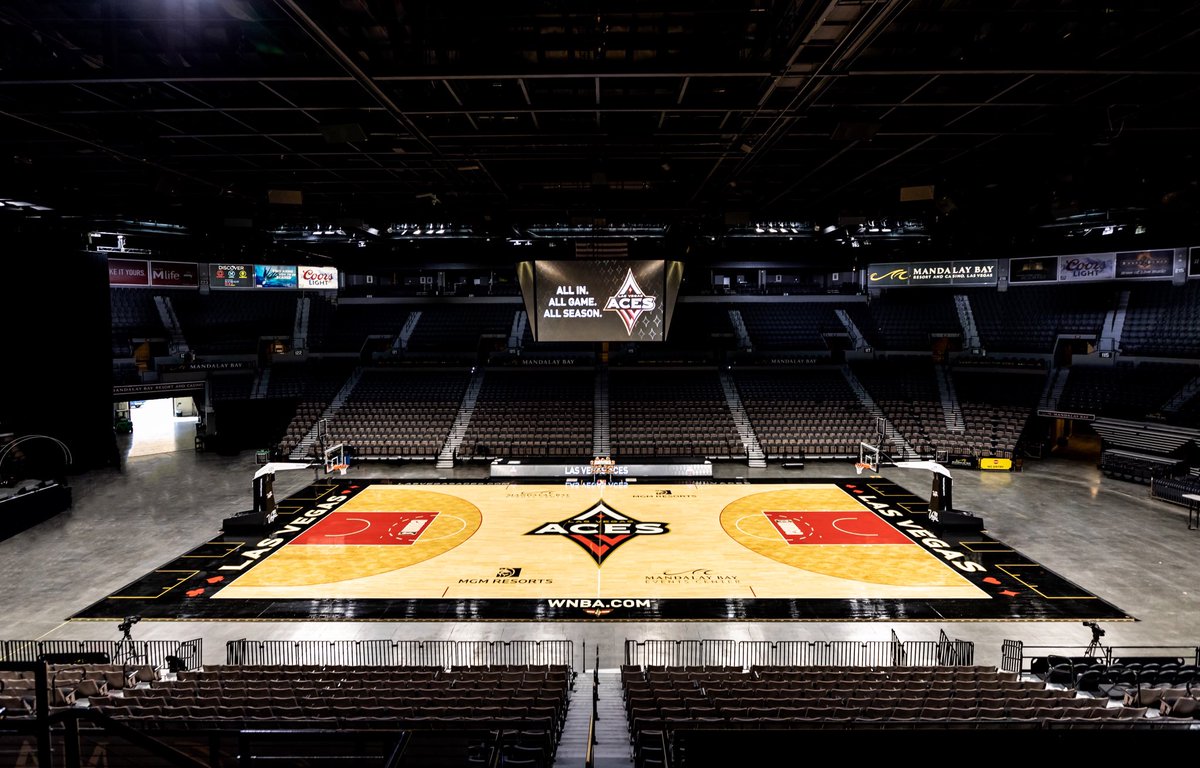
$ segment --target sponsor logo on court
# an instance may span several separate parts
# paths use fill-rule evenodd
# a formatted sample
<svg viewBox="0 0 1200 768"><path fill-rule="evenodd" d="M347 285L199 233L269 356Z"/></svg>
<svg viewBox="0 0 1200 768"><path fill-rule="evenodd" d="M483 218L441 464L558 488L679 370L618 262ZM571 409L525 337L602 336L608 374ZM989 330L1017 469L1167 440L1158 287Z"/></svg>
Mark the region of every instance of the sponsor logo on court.
<svg viewBox="0 0 1200 768"><path fill-rule="evenodd" d="M665 534L669 532L667 523L640 521L619 512L600 500L579 515L556 522L547 522L524 534L537 536L552 535L565 536L581 546L595 561L598 566L621 545L637 536Z"/></svg>
<svg viewBox="0 0 1200 768"><path fill-rule="evenodd" d="M645 575L644 583L665 585L670 584L700 584L723 585L740 583L739 577L735 575L718 573L709 568L698 568L679 571L664 571L658 574Z"/></svg>
<svg viewBox="0 0 1200 768"><path fill-rule="evenodd" d="M569 608L578 609L583 613L597 618L609 615L619 608L638 608L649 609L653 607L654 601L649 599L615 598L604 599L596 598L581 598L577 599L568 598L564 599L550 599L546 601L550 608Z"/></svg>
<svg viewBox="0 0 1200 768"><path fill-rule="evenodd" d="M516 491L510 491L505 494L506 498L568 498L569 494L560 491L552 490L520 490Z"/></svg>
<svg viewBox="0 0 1200 768"><path fill-rule="evenodd" d="M464 584L554 584L553 578L521 578L517 576L497 576L493 578L460 578L457 583ZM521 570L519 567L516 574L520 574ZM503 567L500 571L504 571Z"/></svg>
<svg viewBox="0 0 1200 768"><path fill-rule="evenodd" d="M677 499L692 499L697 498L697 494L677 489L661 489L651 493L633 493L632 498L652 498L661 500L666 499L676 500Z"/></svg>
<svg viewBox="0 0 1200 768"><path fill-rule="evenodd" d="M494 578L462 578L458 579L458 584L552 584L554 580L547 578L522 578L523 567L499 567Z"/></svg>

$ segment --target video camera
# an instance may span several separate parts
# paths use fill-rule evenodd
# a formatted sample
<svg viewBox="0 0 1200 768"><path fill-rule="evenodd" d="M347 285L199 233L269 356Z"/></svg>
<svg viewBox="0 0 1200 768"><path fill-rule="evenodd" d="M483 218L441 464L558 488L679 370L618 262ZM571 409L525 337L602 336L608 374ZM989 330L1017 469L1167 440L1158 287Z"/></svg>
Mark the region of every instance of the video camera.
<svg viewBox="0 0 1200 768"><path fill-rule="evenodd" d="M123 621L118 626L119 631L127 635L130 633L133 625L141 621L141 617L136 615L125 617Z"/></svg>
<svg viewBox="0 0 1200 768"><path fill-rule="evenodd" d="M1095 621L1083 621L1082 625L1091 629L1093 642L1097 642L1101 638L1105 636L1106 631L1099 626Z"/></svg>

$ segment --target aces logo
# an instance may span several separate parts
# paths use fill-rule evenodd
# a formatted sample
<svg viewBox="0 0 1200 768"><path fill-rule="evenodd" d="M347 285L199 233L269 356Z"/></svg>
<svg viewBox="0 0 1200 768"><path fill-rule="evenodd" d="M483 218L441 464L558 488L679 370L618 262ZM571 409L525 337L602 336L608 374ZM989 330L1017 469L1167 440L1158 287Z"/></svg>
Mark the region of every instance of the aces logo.
<svg viewBox="0 0 1200 768"><path fill-rule="evenodd" d="M606 312L616 312L626 328L627 334L631 335L641 315L646 312L653 312L657 307L657 297L646 293L642 290L633 274L630 268L623 282L614 295L609 297L604 308Z"/></svg>
<svg viewBox="0 0 1200 768"><path fill-rule="evenodd" d="M601 500L577 516L556 522L547 522L525 535L557 535L567 537L582 547L595 561L598 566L602 565L605 559L620 546L634 537L642 535L661 535L669 532L665 522L642 522L622 514L608 506Z"/></svg>

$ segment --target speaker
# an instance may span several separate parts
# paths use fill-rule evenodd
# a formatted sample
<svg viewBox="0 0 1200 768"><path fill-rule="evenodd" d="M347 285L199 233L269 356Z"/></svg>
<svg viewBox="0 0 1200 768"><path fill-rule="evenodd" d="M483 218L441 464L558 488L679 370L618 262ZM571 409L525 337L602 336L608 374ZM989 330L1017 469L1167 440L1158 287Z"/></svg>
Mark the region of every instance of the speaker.
<svg viewBox="0 0 1200 768"><path fill-rule="evenodd" d="M881 128L881 123L870 121L842 121L835 126L831 134L831 139L842 141L870 140Z"/></svg>
<svg viewBox="0 0 1200 768"><path fill-rule="evenodd" d="M345 143L365 140L367 137L361 125L357 123L348 123L346 124L338 124L323 126L320 129L324 139L328 143Z"/></svg>
<svg viewBox="0 0 1200 768"><path fill-rule="evenodd" d="M922 186L913 186L901 187L899 191L899 200L902 202L931 201L935 199L933 185L924 185Z"/></svg>
<svg viewBox="0 0 1200 768"><path fill-rule="evenodd" d="M279 205L303 205L303 196L301 191L297 190L280 190L272 189L267 192L268 203Z"/></svg>

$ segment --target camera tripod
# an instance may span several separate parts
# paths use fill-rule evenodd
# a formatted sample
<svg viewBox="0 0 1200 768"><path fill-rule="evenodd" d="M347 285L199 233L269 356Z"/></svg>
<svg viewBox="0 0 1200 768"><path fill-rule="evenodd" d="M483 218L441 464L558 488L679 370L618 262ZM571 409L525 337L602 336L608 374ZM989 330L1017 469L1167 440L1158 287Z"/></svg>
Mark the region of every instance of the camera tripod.
<svg viewBox="0 0 1200 768"><path fill-rule="evenodd" d="M126 617L123 622L118 625L118 630L122 632L122 639L118 641L113 659L113 663L125 666L136 665L140 662L145 663L148 657L143 653L139 655L136 643L133 639L131 633L132 625L140 621L140 617Z"/></svg>
<svg viewBox="0 0 1200 768"><path fill-rule="evenodd" d="M1101 644L1101 639L1106 632L1094 623L1089 623L1085 622L1085 626L1089 626L1092 632L1091 640L1084 652L1084 657L1089 658L1094 658L1099 654L1104 654L1104 650Z"/></svg>

